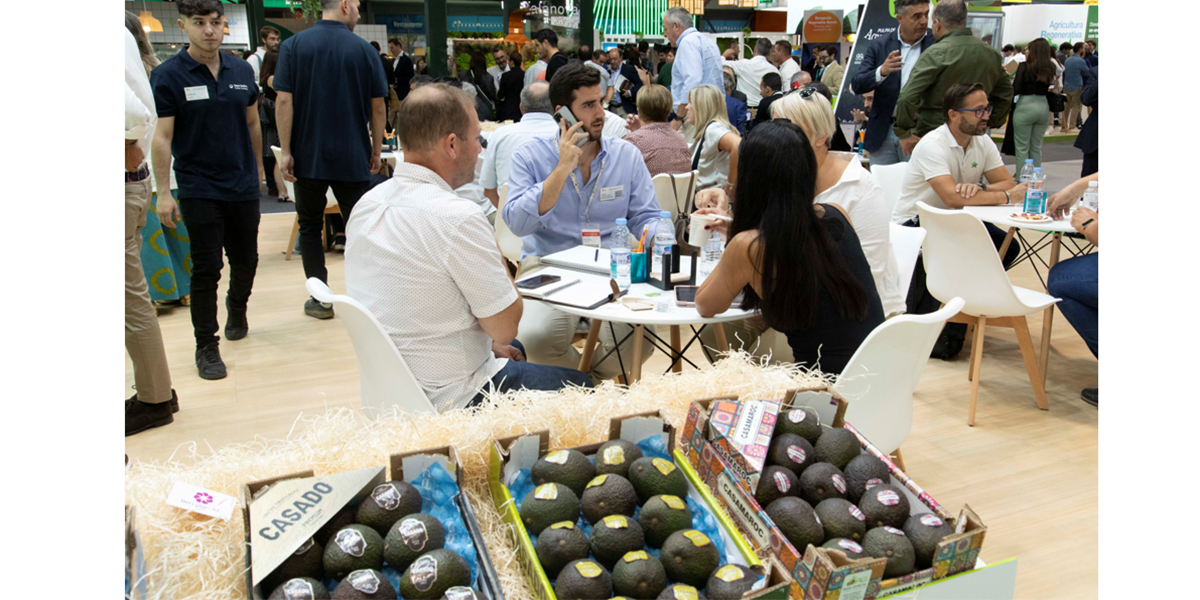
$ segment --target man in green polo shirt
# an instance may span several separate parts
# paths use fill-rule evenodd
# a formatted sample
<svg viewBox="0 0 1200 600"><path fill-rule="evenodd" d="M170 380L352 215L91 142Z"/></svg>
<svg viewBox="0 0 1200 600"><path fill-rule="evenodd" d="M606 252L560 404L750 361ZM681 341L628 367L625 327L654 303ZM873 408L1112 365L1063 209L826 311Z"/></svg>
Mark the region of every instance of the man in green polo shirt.
<svg viewBox="0 0 1200 600"><path fill-rule="evenodd" d="M955 84L981 84L987 94L992 111L989 128L1003 127L1013 98L1012 83L1003 67L1001 53L972 35L971 30L966 27L967 9L964 0L942 0L935 6L932 16L932 31L938 41L921 54L897 100L894 128L904 154L910 155L920 138L943 124L942 101L946 91Z"/></svg>

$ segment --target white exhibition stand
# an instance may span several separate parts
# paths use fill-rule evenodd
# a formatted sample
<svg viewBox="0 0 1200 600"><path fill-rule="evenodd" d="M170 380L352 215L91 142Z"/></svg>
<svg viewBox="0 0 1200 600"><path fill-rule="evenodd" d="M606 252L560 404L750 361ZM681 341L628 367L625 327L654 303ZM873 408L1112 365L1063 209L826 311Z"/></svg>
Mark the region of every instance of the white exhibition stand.
<svg viewBox="0 0 1200 600"><path fill-rule="evenodd" d="M1017 568L1017 558L1010 559L985 566L980 562L974 570L954 576L889 597L889 600L1013 600L1015 593L1015 584Z"/></svg>

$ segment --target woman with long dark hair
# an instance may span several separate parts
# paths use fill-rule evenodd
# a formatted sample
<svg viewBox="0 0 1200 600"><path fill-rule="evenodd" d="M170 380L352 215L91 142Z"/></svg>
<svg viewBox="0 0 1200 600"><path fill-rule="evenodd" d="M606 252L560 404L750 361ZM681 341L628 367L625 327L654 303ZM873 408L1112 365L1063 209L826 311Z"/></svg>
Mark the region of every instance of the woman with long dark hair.
<svg viewBox="0 0 1200 600"><path fill-rule="evenodd" d="M811 145L800 127L780 119L754 127L739 146L738 174L727 247L721 259L697 294L696 307L701 316L710 317L726 311L738 295L744 293L743 308L760 310L765 325L785 335L796 363L830 374L840 373L864 339L885 319L868 263L845 211L835 204L814 204L817 164Z"/></svg>
<svg viewBox="0 0 1200 600"><path fill-rule="evenodd" d="M480 121L492 120L496 95L496 87L492 77L487 71L486 59L482 53L475 51L470 54L469 69L460 75L460 80L474 85L477 92L477 98L481 97L486 100L487 108L483 109L483 103L477 99L476 104L477 111Z"/></svg>
<svg viewBox="0 0 1200 600"><path fill-rule="evenodd" d="M1046 39L1039 38L1026 45L1027 59L1018 66L1013 82L1014 94L1018 99L1011 112L1013 150L1018 176L1027 159L1032 159L1035 167L1042 166L1041 152L1050 117L1049 100L1055 86L1058 74L1062 69L1052 57L1052 50Z"/></svg>

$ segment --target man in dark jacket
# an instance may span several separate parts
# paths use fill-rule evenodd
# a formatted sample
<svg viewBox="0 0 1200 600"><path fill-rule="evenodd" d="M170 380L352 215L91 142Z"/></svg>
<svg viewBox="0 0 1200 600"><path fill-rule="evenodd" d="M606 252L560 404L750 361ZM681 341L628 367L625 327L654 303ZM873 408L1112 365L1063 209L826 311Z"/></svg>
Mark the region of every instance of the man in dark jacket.
<svg viewBox="0 0 1200 600"><path fill-rule="evenodd" d="M980 83L988 95L993 110L989 123L990 128L1004 127L1013 98L1013 85L1001 63L1001 55L994 48L975 37L966 25L967 9L964 0L941 0L933 10L933 32L938 41L921 54L900 94L896 104L894 132L904 153L910 154L922 136L944 124L942 101L948 88L961 83Z"/></svg>
<svg viewBox="0 0 1200 600"><path fill-rule="evenodd" d="M404 101L409 91L410 83L415 74L413 59L404 52L401 40L397 37L393 37L388 40L389 53L393 57L390 62L392 73L388 80L390 85L395 89L398 99Z"/></svg>
<svg viewBox="0 0 1200 600"><path fill-rule="evenodd" d="M908 161L908 155L901 151L899 140L893 131L894 115L897 100L920 56L936 41L932 31L927 29L930 6L927 0L895 0L895 11L898 22L897 32L874 40L864 54L858 71L851 83L853 93L861 95L874 91L874 99L865 128L864 149L869 152L872 165L886 165Z"/></svg>
<svg viewBox="0 0 1200 600"><path fill-rule="evenodd" d="M1098 171L1098 66L1095 66L1084 72L1084 84L1081 99L1082 104L1089 107L1091 112L1080 131L1074 146L1082 150L1084 154L1081 176L1085 177Z"/></svg>
<svg viewBox="0 0 1200 600"><path fill-rule="evenodd" d="M750 129L764 122L771 120L770 105L776 100L782 96L782 85L781 78L778 73L765 73L762 78L760 88L761 100L757 108L757 112L753 122L747 127Z"/></svg>

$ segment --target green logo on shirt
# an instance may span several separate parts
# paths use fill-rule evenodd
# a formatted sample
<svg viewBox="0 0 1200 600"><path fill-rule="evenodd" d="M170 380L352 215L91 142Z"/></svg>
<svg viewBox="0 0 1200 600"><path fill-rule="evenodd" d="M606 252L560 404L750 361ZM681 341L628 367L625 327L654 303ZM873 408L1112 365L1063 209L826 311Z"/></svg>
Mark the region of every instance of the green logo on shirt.
<svg viewBox="0 0 1200 600"><path fill-rule="evenodd" d="M972 168L976 168L978 167L978 163L977 162L973 162L972 164Z"/></svg>

